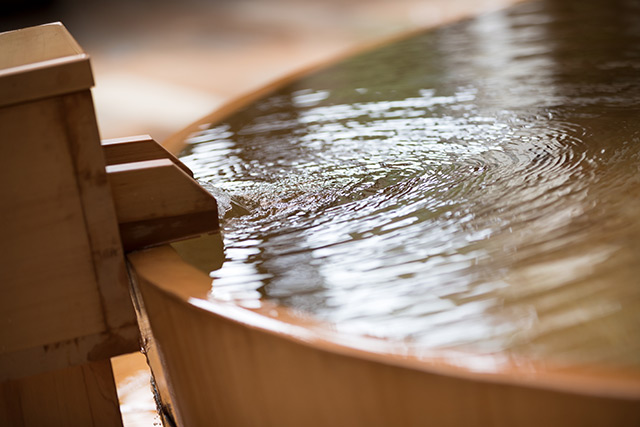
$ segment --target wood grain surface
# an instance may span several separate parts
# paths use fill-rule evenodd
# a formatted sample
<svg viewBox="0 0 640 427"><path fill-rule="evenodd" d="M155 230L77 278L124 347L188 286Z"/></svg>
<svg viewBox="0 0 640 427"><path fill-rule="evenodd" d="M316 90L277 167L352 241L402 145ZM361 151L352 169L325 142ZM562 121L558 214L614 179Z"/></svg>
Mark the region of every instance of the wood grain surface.
<svg viewBox="0 0 640 427"><path fill-rule="evenodd" d="M113 190L114 199L124 250L130 250L165 243L219 230L217 205L215 199L175 163L169 159L165 159L152 160L108 166L107 171L110 184Z"/></svg>
<svg viewBox="0 0 640 427"><path fill-rule="evenodd" d="M139 334L129 292L129 282L90 91L93 81L88 58L60 23L0 34L0 152L0 177L3 181L0 191L0 231L2 237L0 280L0 377L2 392L0 396L0 424L26 426L55 425L117 425L121 423L109 357L139 349Z"/></svg>

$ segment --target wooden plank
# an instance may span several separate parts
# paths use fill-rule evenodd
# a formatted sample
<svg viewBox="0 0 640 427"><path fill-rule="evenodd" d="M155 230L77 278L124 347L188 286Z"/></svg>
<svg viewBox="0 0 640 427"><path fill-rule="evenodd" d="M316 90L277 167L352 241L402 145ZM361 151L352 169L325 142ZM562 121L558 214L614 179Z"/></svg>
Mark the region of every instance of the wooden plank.
<svg viewBox="0 0 640 427"><path fill-rule="evenodd" d="M61 97L63 107L67 142L72 158L84 216L85 233L88 237L97 290L100 296L101 310L108 330L113 330L135 324L135 315L129 293L129 284L112 196L106 173L104 160L90 91L83 91ZM133 347L138 342L132 342Z"/></svg>
<svg viewBox="0 0 640 427"><path fill-rule="evenodd" d="M115 426L122 425L117 394L109 359L95 362L6 382L0 384L0 424L4 426L36 427L45 426Z"/></svg>
<svg viewBox="0 0 640 427"><path fill-rule="evenodd" d="M163 425L170 426L176 425L175 420L176 419L174 405L170 397L171 393L166 378L160 357L158 353L158 347L153 343L146 342L143 348L143 352L146 358L146 362L151 372L153 384L153 390L157 408L163 421ZM141 334L145 340L154 340L141 296L137 286L132 286L132 296Z"/></svg>
<svg viewBox="0 0 640 427"><path fill-rule="evenodd" d="M187 166L148 135L141 135L139 136L102 140L102 147L107 165L112 165L150 160L165 159L169 159L191 177L193 177L193 173Z"/></svg>
<svg viewBox="0 0 640 427"><path fill-rule="evenodd" d="M2 133L0 179L4 183L0 187L0 229L3 239L0 255L2 266L0 270L0 330L1 354L90 335L106 330L101 303L95 280L91 246L85 230L85 216L74 171L75 167L67 142L65 114L58 99L49 99L0 108L0 128Z"/></svg>
<svg viewBox="0 0 640 427"><path fill-rule="evenodd" d="M120 232L125 250L135 249L195 236L218 230L219 226L216 201L210 194L174 163L168 159L113 165L107 167L108 176L113 190L117 217L120 224Z"/></svg>
<svg viewBox="0 0 640 427"><path fill-rule="evenodd" d="M0 69L2 70L25 66L77 55L85 53L60 22L57 22L38 26L0 33L0 41L3 53L0 57Z"/></svg>

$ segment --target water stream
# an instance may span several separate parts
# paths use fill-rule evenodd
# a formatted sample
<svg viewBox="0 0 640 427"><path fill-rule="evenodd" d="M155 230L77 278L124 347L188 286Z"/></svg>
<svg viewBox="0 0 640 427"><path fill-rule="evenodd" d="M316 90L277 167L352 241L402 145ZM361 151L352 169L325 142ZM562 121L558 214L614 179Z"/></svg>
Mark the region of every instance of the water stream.
<svg viewBox="0 0 640 427"><path fill-rule="evenodd" d="M299 80L192 136L182 158L194 171L198 179L216 188L227 210L223 221L226 259L221 269L212 272L212 296L248 305L263 297L334 323L339 331L406 341L418 346L453 348L484 353L502 352L561 361L640 366L640 3L633 0L595 1L547 1L526 3L432 31L364 54Z"/></svg>

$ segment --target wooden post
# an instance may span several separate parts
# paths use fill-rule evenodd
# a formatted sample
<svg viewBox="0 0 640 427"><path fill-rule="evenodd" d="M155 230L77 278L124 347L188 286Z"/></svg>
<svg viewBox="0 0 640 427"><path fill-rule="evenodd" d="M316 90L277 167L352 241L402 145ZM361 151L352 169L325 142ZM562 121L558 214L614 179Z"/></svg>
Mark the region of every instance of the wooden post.
<svg viewBox="0 0 640 427"><path fill-rule="evenodd" d="M3 264L0 274L0 286L3 296L0 300L0 381L100 360L139 349L137 327L128 289L128 279L90 91L93 82L89 59L62 25L58 23L0 34L0 178L4 184L0 188L0 230L4 239L0 254Z"/></svg>
<svg viewBox="0 0 640 427"><path fill-rule="evenodd" d="M148 136L100 142L90 89L94 83L88 57L59 22L0 34L0 181L0 233L4 241L0 251L0 411L0 425L32 426L53 425L109 426L122 424L109 357L139 350L139 330L131 299L123 249L132 250L219 230L216 200L193 180L193 172Z"/></svg>
<svg viewBox="0 0 640 427"><path fill-rule="evenodd" d="M0 366L2 425L117 425L121 423L109 360L113 356L139 350L139 334L129 292L129 282L90 92L93 80L88 57L60 23L0 34L0 223L3 244L0 250Z"/></svg>

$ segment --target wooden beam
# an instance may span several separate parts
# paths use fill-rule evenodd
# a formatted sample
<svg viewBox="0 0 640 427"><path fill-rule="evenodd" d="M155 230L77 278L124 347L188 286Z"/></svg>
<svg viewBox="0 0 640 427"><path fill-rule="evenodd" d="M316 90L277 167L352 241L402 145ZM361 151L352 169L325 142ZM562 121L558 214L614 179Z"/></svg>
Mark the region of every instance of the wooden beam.
<svg viewBox="0 0 640 427"><path fill-rule="evenodd" d="M0 56L0 107L83 90L93 85L93 78L89 61L89 56L85 53L60 22L1 33L2 49Z"/></svg>
<svg viewBox="0 0 640 427"><path fill-rule="evenodd" d="M0 188L0 232L3 237L0 274L0 383L0 425L119 425L120 421L117 399L108 357L139 350L139 336L129 291L129 281L96 121L90 89L93 84L89 58L60 23L0 34L0 179L4 184Z"/></svg>

